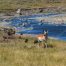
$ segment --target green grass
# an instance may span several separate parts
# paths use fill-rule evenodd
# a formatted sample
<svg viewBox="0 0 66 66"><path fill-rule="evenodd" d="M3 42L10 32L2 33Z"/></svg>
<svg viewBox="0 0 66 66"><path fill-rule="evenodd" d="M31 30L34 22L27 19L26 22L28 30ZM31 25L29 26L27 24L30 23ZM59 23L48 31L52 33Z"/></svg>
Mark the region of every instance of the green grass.
<svg viewBox="0 0 66 66"><path fill-rule="evenodd" d="M50 48L38 48L36 47L37 45L36 46L33 44L34 38L29 38L30 42L29 40L27 44L26 42L25 44L24 39L18 39L14 40L16 39L10 40L8 42L0 41L0 66L66 66L66 42L62 41L54 40L48 40L48 45L52 45L53 47L54 48L48 47Z"/></svg>

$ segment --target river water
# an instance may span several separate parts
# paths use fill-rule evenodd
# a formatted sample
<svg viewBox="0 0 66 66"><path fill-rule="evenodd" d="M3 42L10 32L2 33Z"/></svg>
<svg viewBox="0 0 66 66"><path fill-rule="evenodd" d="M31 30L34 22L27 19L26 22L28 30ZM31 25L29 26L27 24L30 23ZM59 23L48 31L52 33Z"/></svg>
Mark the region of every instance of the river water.
<svg viewBox="0 0 66 66"><path fill-rule="evenodd" d="M8 22L10 22L10 24L8 24L16 28L17 32L17 33L30 34L42 34L43 32L43 30L47 29L48 31L48 36L62 40L66 40L66 20L64 20L66 16L66 14L36 14L28 16L23 16L15 17L9 20L5 20ZM59 22L57 25L55 22L55 21ZM55 18L56 18L56 19L55 20ZM56 20L57 19L59 20ZM43 20L43 21L42 22L42 20ZM64 22L63 23L63 21L64 21ZM61 22L61 23L60 24L60 22Z"/></svg>

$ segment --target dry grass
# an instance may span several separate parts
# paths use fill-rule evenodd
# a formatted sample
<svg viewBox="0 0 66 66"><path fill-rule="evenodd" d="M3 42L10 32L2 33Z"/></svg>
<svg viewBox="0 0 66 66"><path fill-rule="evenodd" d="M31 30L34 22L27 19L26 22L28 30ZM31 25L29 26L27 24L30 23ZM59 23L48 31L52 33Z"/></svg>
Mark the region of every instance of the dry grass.
<svg viewBox="0 0 66 66"><path fill-rule="evenodd" d="M0 43L0 66L66 66L66 42L62 41L52 40L48 40L48 45L52 45L53 47L54 48L48 47L50 48L36 48L33 43L34 38L29 38L29 42L27 43L24 42L24 39L15 39L17 40L13 39L15 40L11 40L8 42L3 42L5 41L1 42Z"/></svg>
<svg viewBox="0 0 66 66"><path fill-rule="evenodd" d="M42 7L55 6L60 6L58 7L63 6L65 7L66 5L66 0L60 0L59 4L58 2L53 2L47 3L47 1L54 1L52 0L0 0L0 10L5 9L3 11L7 9L11 9L24 8L36 8L34 7L38 8L36 7ZM58 0L56 0L56 1L57 1Z"/></svg>

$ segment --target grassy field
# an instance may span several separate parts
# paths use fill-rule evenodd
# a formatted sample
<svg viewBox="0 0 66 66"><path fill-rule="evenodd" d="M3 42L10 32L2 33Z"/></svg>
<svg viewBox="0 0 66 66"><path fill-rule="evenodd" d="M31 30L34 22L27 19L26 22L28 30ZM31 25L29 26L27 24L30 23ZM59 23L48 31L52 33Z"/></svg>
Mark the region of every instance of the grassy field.
<svg viewBox="0 0 66 66"><path fill-rule="evenodd" d="M13 9L14 10L18 8L31 8L44 7L50 7L48 6L53 7L51 6L59 7L57 6L61 7L64 6L65 8L66 4L66 0L0 0L0 10Z"/></svg>
<svg viewBox="0 0 66 66"><path fill-rule="evenodd" d="M7 41L9 42L3 41L4 42L0 41L0 66L66 66L66 42L62 41L54 40L48 40L48 43L49 47L47 48L38 48L36 43L36 45L35 46L33 42L34 38L29 38L29 40L27 44L26 42L25 44L24 39L18 39L14 40L16 39L11 40ZM50 47L52 44L53 47L52 48Z"/></svg>

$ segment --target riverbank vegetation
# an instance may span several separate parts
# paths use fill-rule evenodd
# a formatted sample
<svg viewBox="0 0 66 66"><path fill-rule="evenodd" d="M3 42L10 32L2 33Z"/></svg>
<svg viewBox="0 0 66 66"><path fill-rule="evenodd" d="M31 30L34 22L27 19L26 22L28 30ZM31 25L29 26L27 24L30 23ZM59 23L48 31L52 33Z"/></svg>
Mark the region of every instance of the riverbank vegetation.
<svg viewBox="0 0 66 66"><path fill-rule="evenodd" d="M60 1L62 0L0 0L0 11L2 12L3 11L7 11L5 12L9 11L13 11L19 8L29 8L27 9L32 8L38 8L51 7L65 7L66 5L66 1L64 0Z"/></svg>

